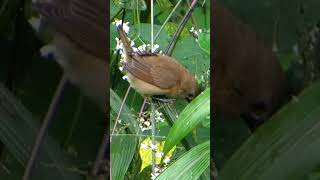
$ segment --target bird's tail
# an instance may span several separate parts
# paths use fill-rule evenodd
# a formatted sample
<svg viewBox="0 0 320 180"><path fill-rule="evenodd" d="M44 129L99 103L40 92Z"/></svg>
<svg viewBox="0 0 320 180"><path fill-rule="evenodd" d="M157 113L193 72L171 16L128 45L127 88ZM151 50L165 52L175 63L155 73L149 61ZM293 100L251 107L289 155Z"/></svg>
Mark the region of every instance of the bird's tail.
<svg viewBox="0 0 320 180"><path fill-rule="evenodd" d="M118 25L117 28L119 35L123 45L123 50L125 54L127 54L133 52L133 47L132 49L131 44L124 30L123 29L122 25Z"/></svg>

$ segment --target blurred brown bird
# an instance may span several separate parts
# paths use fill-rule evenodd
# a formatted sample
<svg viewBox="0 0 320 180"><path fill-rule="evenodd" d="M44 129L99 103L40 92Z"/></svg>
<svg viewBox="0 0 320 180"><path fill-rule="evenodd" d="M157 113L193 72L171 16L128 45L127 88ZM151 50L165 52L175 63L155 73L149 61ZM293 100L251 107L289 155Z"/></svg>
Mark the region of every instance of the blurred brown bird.
<svg viewBox="0 0 320 180"><path fill-rule="evenodd" d="M199 88L196 80L194 76L184 67L171 57L161 54L146 52L134 52L127 37L127 36L122 27L122 24L117 27L123 46L123 52L125 57L123 63L123 69L127 74L130 85L142 95L145 96L161 95L165 95L169 97L178 98L184 98L190 101L199 94Z"/></svg>
<svg viewBox="0 0 320 180"><path fill-rule="evenodd" d="M108 84L107 54L108 50L106 46L108 30L107 25L107 1L103 0L95 0L91 1L83 0L57 0L53 1L35 2L33 4L34 9L40 13L42 17L42 22L47 22L54 30L53 40L51 43L55 48L57 61L63 69L65 74L70 81L81 89L86 95L90 97L98 104L100 108L105 109L107 101Z"/></svg>
<svg viewBox="0 0 320 180"><path fill-rule="evenodd" d="M215 8L214 31L214 36L215 48L213 66L213 97L214 111L229 114L242 116L247 122L251 130L255 129L259 125L276 111L283 102L285 94L285 76L275 55L270 47L257 34L250 26L243 23L217 2Z"/></svg>

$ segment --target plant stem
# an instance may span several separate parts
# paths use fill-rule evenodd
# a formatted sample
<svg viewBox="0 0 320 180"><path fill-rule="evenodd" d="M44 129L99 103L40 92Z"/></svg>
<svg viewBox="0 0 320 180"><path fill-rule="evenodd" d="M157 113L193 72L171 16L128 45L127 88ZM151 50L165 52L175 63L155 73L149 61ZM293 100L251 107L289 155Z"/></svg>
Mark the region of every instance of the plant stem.
<svg viewBox="0 0 320 180"><path fill-rule="evenodd" d="M63 91L67 82L67 76L63 75L60 81L56 90L53 98L46 114L41 127L37 136L36 141L34 146L29 160L26 167L22 180L29 180L30 178L33 167L40 148L47 133L48 128L58 108L57 108L62 96Z"/></svg>
<svg viewBox="0 0 320 180"><path fill-rule="evenodd" d="M191 5L184 17L180 23L169 44L167 47L166 51L165 49L165 54L169 55L169 56L171 55L175 45L181 33L183 28L190 17L192 12L193 12L194 9L196 4L197 4L198 0L193 0Z"/></svg>
<svg viewBox="0 0 320 180"><path fill-rule="evenodd" d="M152 143L155 148L156 144L156 140L155 138L156 134L156 130L155 113L155 105L153 101L152 102L152 98L150 98L151 110L151 118L152 132L151 130L152 136ZM155 176L156 159L156 149L154 150L152 150L152 172Z"/></svg>
<svg viewBox="0 0 320 180"><path fill-rule="evenodd" d="M115 121L114 127L113 128L112 133L110 137L110 142L112 142L112 138L116 128L118 121L120 117L120 115L121 113L126 100L131 88L131 86L129 86L127 90L124 98L121 104L117 117Z"/></svg>
<svg viewBox="0 0 320 180"><path fill-rule="evenodd" d="M156 40L159 36L162 30L167 23L169 21L173 14L176 10L182 1L183 0L179 0L173 9L170 13L168 17L167 17L165 21L162 25L157 33L154 38L154 41L156 41Z"/></svg>
<svg viewBox="0 0 320 180"><path fill-rule="evenodd" d="M154 7L153 0L151 0L151 52L154 52L154 36L153 32L154 34L153 28L154 30Z"/></svg>

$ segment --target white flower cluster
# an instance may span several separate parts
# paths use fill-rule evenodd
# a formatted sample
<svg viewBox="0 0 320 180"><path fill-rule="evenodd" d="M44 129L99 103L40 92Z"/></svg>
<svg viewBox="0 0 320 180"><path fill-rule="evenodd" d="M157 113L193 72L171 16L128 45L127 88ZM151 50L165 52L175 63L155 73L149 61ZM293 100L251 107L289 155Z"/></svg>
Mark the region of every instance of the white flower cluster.
<svg viewBox="0 0 320 180"><path fill-rule="evenodd" d="M144 112L140 118L139 121L139 127L140 127L142 132L143 132L152 128L151 125L151 118L150 113L152 112ZM155 121L158 122L164 122L164 117L162 113L157 110L155 112Z"/></svg>
<svg viewBox="0 0 320 180"><path fill-rule="evenodd" d="M129 29L130 29L128 25L130 23L128 22L122 23L122 20L115 19L115 21L111 23L117 27L121 25L123 26L123 30L128 34L129 33Z"/></svg>
<svg viewBox="0 0 320 180"><path fill-rule="evenodd" d="M155 145L151 143L153 142L145 142L141 144L141 149L145 149L144 150L149 148L153 151L155 151L159 148L158 147L155 143Z"/></svg>
<svg viewBox="0 0 320 180"><path fill-rule="evenodd" d="M157 178L160 174L161 173L167 168L169 161L170 163L170 158L166 156L163 161L165 164L164 163L163 167L156 166L155 169L155 173L153 173L155 174L151 173L151 178L152 180L156 179L156 176Z"/></svg>
<svg viewBox="0 0 320 180"><path fill-rule="evenodd" d="M195 38L196 42L198 42L198 37L200 33L203 33L203 30L202 29L196 30L193 26L189 31L192 33Z"/></svg>
<svg viewBox="0 0 320 180"><path fill-rule="evenodd" d="M157 178L160 174L162 172L166 169L166 167L162 168L158 166L156 166L155 169L155 173L153 173L155 174L151 173L151 179L153 180Z"/></svg>
<svg viewBox="0 0 320 180"><path fill-rule="evenodd" d="M117 37L115 38L116 42L116 50L119 50L120 56L121 54L120 61L119 69L122 73L123 70L123 68L121 65L125 60L125 55L123 49L123 44L121 40ZM134 52L150 51L151 49L151 45L149 44L143 44L139 46L138 47L138 48L134 46L135 44L133 40L131 40L128 36L129 43L130 41L130 46L132 47ZM129 22L126 22L122 24L122 20L115 19L115 21L111 23L117 27L121 25L122 25L123 29L124 30L126 34L128 34L130 29L128 25L129 25ZM160 48L158 44L154 44L154 51L152 52L158 52ZM127 80L127 77L124 76L123 79L126 80ZM162 53L162 51L159 52Z"/></svg>

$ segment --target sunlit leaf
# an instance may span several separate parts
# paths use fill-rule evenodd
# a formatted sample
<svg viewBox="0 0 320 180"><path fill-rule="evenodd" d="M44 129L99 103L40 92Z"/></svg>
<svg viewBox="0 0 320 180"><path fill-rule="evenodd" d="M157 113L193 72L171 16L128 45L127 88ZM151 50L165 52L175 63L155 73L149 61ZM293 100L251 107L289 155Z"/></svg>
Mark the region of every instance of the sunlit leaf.
<svg viewBox="0 0 320 180"><path fill-rule="evenodd" d="M208 88L192 101L181 113L170 130L165 142L164 151L165 154L175 145L179 143L181 139L182 139L189 133L210 114L210 89Z"/></svg>
<svg viewBox="0 0 320 180"><path fill-rule="evenodd" d="M210 143L211 142L207 141L206 142L196 146L189 151L187 152L183 155L166 169L163 173L161 173L159 177L156 178L156 180L180 179L187 179L194 180L198 179L205 170L209 167L210 163Z"/></svg>

